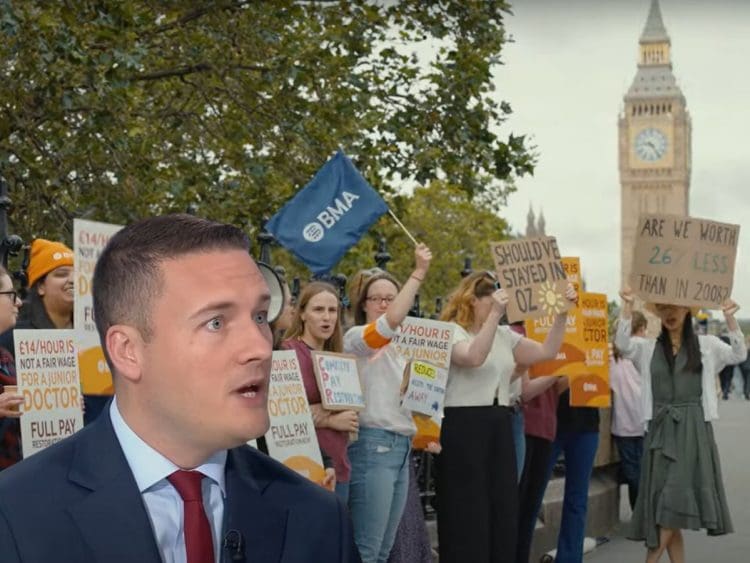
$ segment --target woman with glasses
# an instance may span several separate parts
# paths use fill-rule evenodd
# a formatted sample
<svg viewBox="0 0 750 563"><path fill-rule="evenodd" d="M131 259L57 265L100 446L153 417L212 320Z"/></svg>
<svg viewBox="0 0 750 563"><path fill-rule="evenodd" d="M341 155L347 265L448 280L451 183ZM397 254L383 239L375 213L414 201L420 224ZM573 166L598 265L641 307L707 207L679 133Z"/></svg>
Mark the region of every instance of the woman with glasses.
<svg viewBox="0 0 750 563"><path fill-rule="evenodd" d="M641 393L642 413L647 430L643 448L639 489L631 522L629 537L635 540L644 540L647 548L647 563L657 563L666 549L672 563L685 562L685 546L681 529L706 529L709 535L722 535L733 531L723 484L718 451L711 422L719 418L715 382L716 375L725 365L741 363L747 356L745 340L734 314L740 309L731 299L721 305L731 344L726 344L714 335L696 335L693 326L693 314L689 307L665 303L650 303L645 306L661 320L661 332L657 339L632 336L632 324L634 293L626 287L620 294L623 302L614 343L625 358L630 359L639 368L642 381Z"/></svg>
<svg viewBox="0 0 750 563"><path fill-rule="evenodd" d="M357 413L351 410L339 411L327 411L322 408L320 393L314 373L312 351L342 352L341 310L340 303L336 289L328 283L316 281L306 285L299 295L290 327L285 333L281 348L295 351L297 356L308 401L310 405L320 449L332 458L335 471L335 492L346 504L348 495L351 467L347 452L349 433L356 433L359 426Z"/></svg>
<svg viewBox="0 0 750 563"><path fill-rule="evenodd" d="M356 298L352 301L355 324L344 336L344 351L358 356L358 366L367 406L360 414L359 439L348 447L352 466L349 505L354 527L355 540L364 563L386 563L391 549L407 497L411 442L416 430L410 411L400 406L400 391L406 362L390 343L414 302L415 297L427 273L432 256L428 247L420 243L415 250L415 268L402 287L394 277L382 271L368 277L360 275L355 276L360 287Z"/></svg>
<svg viewBox="0 0 750 563"><path fill-rule="evenodd" d="M6 390L6 386L16 386L16 377L14 360L12 352L0 346L0 471L21 460L20 441L20 429L18 419L20 415L19 408L23 401L22 396L17 393ZM0 265L0 331L11 330L15 325L21 303L7 270Z"/></svg>
<svg viewBox="0 0 750 563"><path fill-rule="evenodd" d="M515 562L518 514L518 487L512 424L511 381L516 364L527 366L554 358L562 344L567 313L557 314L544 343L538 343L498 324L506 308L508 297L490 272L478 272L465 277L450 297L440 319L456 323L445 401L445 409L441 432L442 452L438 460L437 480L439 555L440 563L480 563ZM573 302L577 293L569 283L565 297Z"/></svg>

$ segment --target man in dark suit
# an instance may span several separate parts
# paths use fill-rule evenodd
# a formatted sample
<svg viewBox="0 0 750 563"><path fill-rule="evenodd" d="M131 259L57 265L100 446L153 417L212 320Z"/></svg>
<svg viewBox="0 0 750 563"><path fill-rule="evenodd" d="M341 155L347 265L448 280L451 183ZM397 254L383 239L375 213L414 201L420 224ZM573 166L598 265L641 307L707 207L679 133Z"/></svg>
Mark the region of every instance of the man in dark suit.
<svg viewBox="0 0 750 563"><path fill-rule="evenodd" d="M0 560L4 562L162 562L213 563L244 560L249 563L360 562L353 540L348 513L338 498L244 444L268 431L267 397L271 356L271 333L266 320L271 298L267 283L248 254L248 238L237 228L183 214L146 219L123 229L111 239L96 265L93 284L95 320L115 384L115 398L97 421L80 432L0 474Z"/></svg>

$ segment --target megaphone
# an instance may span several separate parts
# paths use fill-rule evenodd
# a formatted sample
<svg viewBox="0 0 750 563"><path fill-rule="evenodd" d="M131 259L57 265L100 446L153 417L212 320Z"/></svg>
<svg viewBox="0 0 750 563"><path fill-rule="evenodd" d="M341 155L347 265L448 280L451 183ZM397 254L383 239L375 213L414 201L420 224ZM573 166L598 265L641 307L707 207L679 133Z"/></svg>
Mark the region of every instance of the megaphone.
<svg viewBox="0 0 750 563"><path fill-rule="evenodd" d="M268 264L258 261L256 263L268 286L271 296L267 319L269 323L274 322L280 315L284 307L284 303L285 299L283 285L280 277L276 271Z"/></svg>

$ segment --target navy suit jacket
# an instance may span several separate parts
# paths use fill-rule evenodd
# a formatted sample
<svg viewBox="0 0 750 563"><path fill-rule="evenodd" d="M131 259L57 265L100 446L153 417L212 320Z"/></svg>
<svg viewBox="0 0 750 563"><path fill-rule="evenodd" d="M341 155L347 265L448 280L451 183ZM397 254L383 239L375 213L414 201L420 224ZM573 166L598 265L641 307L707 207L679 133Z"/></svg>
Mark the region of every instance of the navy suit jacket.
<svg viewBox="0 0 750 563"><path fill-rule="evenodd" d="M0 473L0 560L4 563L89 563L161 563L161 558L144 503L113 429L107 408L96 421L69 438ZM222 560L255 563L359 563L360 558L353 539L348 511L337 497L249 446L229 450L227 461L224 536L229 538L222 550Z"/></svg>

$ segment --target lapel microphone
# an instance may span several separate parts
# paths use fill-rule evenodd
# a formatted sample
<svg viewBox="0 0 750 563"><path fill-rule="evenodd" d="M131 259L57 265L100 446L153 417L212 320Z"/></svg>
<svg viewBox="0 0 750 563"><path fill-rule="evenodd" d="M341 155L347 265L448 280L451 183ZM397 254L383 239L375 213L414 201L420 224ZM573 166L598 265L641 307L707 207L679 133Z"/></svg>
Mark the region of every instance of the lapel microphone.
<svg viewBox="0 0 750 563"><path fill-rule="evenodd" d="M223 545L224 550L228 552L229 557L232 562L245 562L245 544L244 539L240 531L236 530L229 530L225 535Z"/></svg>

